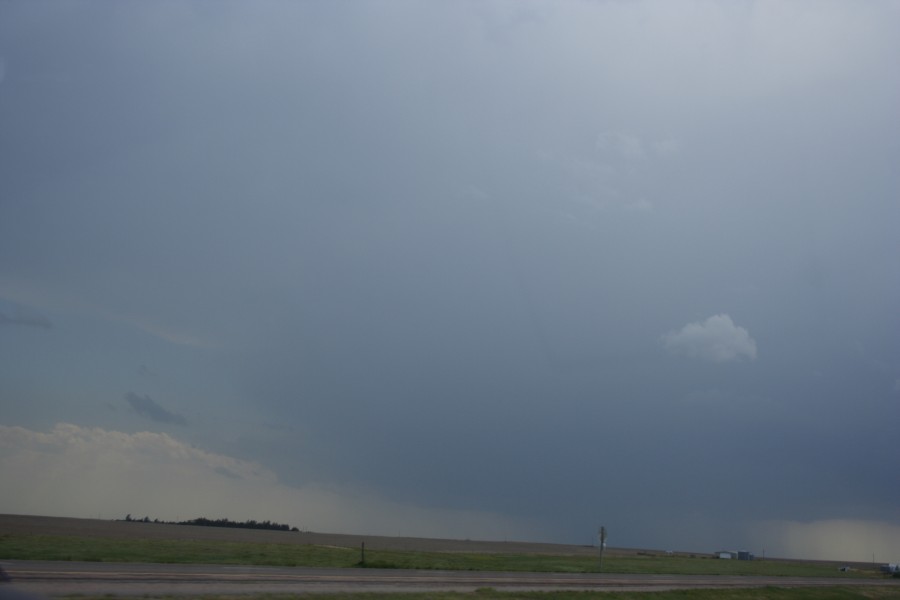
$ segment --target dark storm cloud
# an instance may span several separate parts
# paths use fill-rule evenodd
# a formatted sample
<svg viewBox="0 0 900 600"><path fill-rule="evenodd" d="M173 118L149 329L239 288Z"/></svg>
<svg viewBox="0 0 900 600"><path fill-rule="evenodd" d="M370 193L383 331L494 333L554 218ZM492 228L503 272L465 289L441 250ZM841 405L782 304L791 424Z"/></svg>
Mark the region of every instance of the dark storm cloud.
<svg viewBox="0 0 900 600"><path fill-rule="evenodd" d="M186 425L187 421L184 417L176 413L170 411L161 406L148 395L140 396L132 392L125 394L125 400L137 414L157 422L167 424Z"/></svg>
<svg viewBox="0 0 900 600"><path fill-rule="evenodd" d="M42 316L26 315L20 315L8 316L0 312L0 326L5 325L18 325L37 328L47 329L51 329L53 326L50 320Z"/></svg>
<svg viewBox="0 0 900 600"><path fill-rule="evenodd" d="M142 364L138 367L137 371L140 376L150 378L156 378L160 375L158 373L150 368L146 364Z"/></svg>
<svg viewBox="0 0 900 600"><path fill-rule="evenodd" d="M70 414L76 397L111 397L142 386L188 414L203 414L189 441L265 465L290 484L350 482L419 506L490 510L545 522L555 539L581 541L603 518L622 544L730 544L752 520L890 516L899 483L860 466L897 453L895 383L900 377L898 157L898 10L884 3L526 2L379 3L212 2L55 4L12 2L0 4L0 182L0 299L51 315L55 346L19 327L3 328L0 397L27 397L34 415ZM141 416L163 423L185 423L147 396L128 393L125 401Z"/></svg>

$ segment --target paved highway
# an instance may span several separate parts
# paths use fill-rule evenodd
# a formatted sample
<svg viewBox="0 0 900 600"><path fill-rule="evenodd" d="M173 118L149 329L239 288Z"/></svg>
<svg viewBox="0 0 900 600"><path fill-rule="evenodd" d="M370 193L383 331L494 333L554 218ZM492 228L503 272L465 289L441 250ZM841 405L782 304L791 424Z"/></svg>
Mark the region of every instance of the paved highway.
<svg viewBox="0 0 900 600"><path fill-rule="evenodd" d="M770 577L531 573L362 569L334 569L259 567L214 565L179 565L75 562L5 561L0 564L11 580L12 584L0 584L0 588L11 585L17 590L44 595L81 594L144 595L183 594L220 594L340 592L370 592L469 591L484 587L508 590L649 590L767 586L890 585L900 588L900 580L872 579Z"/></svg>

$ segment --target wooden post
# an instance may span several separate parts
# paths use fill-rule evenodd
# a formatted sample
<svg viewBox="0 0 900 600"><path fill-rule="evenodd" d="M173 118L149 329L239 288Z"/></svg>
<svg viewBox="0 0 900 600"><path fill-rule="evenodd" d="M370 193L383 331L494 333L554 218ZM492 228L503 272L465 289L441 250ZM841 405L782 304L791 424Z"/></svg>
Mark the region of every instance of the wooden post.
<svg viewBox="0 0 900 600"><path fill-rule="evenodd" d="M361 558L360 563L363 567L365 564L365 541L361 542Z"/></svg>

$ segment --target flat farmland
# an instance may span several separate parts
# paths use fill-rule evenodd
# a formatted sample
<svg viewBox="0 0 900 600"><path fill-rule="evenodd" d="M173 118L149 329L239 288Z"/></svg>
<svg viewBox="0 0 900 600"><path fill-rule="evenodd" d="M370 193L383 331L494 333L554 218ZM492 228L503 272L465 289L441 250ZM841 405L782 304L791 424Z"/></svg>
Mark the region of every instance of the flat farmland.
<svg viewBox="0 0 900 600"><path fill-rule="evenodd" d="M520 542L440 539L313 533L102 520L13 515L0 515L0 559L9 560L238 565L289 567L342 568L358 567L391 569L470 571L584 573L600 573L597 549L589 546ZM839 572L838 567L844 563L770 559L750 561L718 560L702 554L672 553L617 548L605 550L602 571L606 573L742 576L822 577L848 579L880 577L871 564L857 565L850 572ZM365 562L361 560L361 545L365 543Z"/></svg>
<svg viewBox="0 0 900 600"><path fill-rule="evenodd" d="M676 555L631 549L611 549L604 554L604 572L599 574L596 548L584 546L520 542L477 541L294 532L0 514L0 561L17 588L51 597L78 594L85 598L163 597L210 598L214 595L252 597L257 594L324 594L350 598L361 592L384 596L434 597L435 592L454 600L475 595L486 600L530 597L553 591L553 598L597 597L594 593L627 593L626 598L640 590L666 594L665 590L718 590L712 597L744 599L739 588L768 589L751 597L790 600L805 598L897 598L900 594L900 580L885 579L872 571L838 572L836 564L804 561L728 561L686 554ZM360 564L360 544L366 542L366 563Z"/></svg>
<svg viewBox="0 0 900 600"><path fill-rule="evenodd" d="M183 540L218 541L259 544L290 544L359 549L364 542L367 550L387 550L421 552L461 552L527 554L560 554L576 556L597 556L595 547L544 543L500 541L484 541L319 533L311 532L295 532L137 522L127 521L0 514L0 534L23 535L66 536L128 540ZM605 556L621 553L632 554L638 551L606 549Z"/></svg>

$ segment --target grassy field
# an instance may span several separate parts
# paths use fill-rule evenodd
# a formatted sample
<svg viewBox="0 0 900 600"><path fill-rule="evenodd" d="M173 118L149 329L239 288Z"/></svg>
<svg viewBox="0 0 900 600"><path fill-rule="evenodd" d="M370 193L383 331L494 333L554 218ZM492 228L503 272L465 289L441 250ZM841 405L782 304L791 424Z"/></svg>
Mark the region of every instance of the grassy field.
<svg viewBox="0 0 900 600"><path fill-rule="evenodd" d="M362 566L380 568L537 572L598 572L598 563L596 557L571 555L401 551L397 550L366 550L366 562L361 566L359 549L288 543L264 543L216 540L170 539L126 539L80 536L57 536L22 534L0 534L0 559L171 563L267 565L275 566L344 567ZM808 562L764 560L750 561L720 560L698 557L632 554L604 556L603 571L611 573L639 574L644 573L728 575L760 575L858 578L878 575L872 571L838 572L834 565Z"/></svg>
<svg viewBox="0 0 900 600"><path fill-rule="evenodd" d="M68 560L77 561L290 566L346 568L353 567L531 572L592 573L599 569L595 547L523 542L501 542L366 536L305 532L293 533L131 523L85 519L0 515L0 560ZM627 574L750 575L845 578L846 585L800 588L779 587L638 592L591 591L519 592L484 589L473 592L283 594L251 594L236 596L196 595L201 600L382 600L389 597L404 600L434 599L439 600L652 600L698 599L747 600L900 600L900 586L880 586L877 579L867 583L859 578L883 578L870 564L855 564L852 572L838 572L839 563L774 559L751 561L719 560L703 554L669 553L619 548L606 550L603 572ZM144 596L143 600L186 600L192 596ZM117 596L78 595L76 600L117 600ZM365 565L360 565L360 542L366 542Z"/></svg>
<svg viewBox="0 0 900 600"><path fill-rule="evenodd" d="M91 520L0 516L0 559L292 566L349 568L360 566L359 536L241 531L225 531L214 528L139 525ZM672 554L620 549L605 554L603 572L629 574L755 575L848 578L848 586L804 588L767 588L637 592L514 592L485 589L472 593L461 592L320 594L273 594L230 596L196 596L203 600L381 600L388 597L404 600L440 599L447 600L669 600L681 599L764 600L885 600L900 599L900 586L854 585L862 577L882 577L874 571L858 564L856 570L841 574L834 563L769 559L753 561L717 560L706 555ZM589 573L598 571L596 551L588 547L519 543L403 538L378 538L369 536L366 540L366 567L455 570ZM103 595L95 600L117 600L115 596ZM91 596L78 596L76 600L94 600ZM174 596L159 599L176 600Z"/></svg>
<svg viewBox="0 0 900 600"><path fill-rule="evenodd" d="M900 589L874 587L784 588L772 587L744 589L689 590L650 592L579 592L571 591L549 592L505 592L487 588L472 593L442 592L395 594L389 596L400 600L687 600L895 600L900 598ZM178 596L177 600L286 600L383 600L388 596L374 593L339 594L262 594L251 596ZM77 596L77 600L119 600L114 596ZM175 600L175 597L145 597L141 600Z"/></svg>

